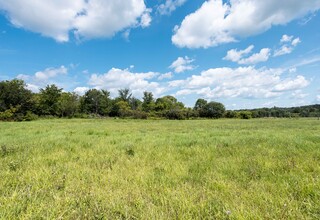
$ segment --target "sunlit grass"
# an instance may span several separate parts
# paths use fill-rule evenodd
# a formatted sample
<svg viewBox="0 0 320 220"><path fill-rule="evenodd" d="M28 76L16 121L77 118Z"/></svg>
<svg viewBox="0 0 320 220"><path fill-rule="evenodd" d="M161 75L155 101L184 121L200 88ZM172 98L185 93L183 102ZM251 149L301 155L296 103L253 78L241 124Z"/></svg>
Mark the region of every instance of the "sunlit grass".
<svg viewBox="0 0 320 220"><path fill-rule="evenodd" d="M37 219L41 218L52 219L223 219L316 219L320 217L320 121L313 119L208 120L173 121L159 120L44 120L25 123L0 123L0 219Z"/></svg>

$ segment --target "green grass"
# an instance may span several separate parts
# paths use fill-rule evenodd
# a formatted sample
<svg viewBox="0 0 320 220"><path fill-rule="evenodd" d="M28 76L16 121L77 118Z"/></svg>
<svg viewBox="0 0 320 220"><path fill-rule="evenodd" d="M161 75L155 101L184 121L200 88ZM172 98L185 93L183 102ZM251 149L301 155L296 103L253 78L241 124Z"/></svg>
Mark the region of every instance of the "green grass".
<svg viewBox="0 0 320 220"><path fill-rule="evenodd" d="M208 120L173 121L159 120L78 120L45 120L17 123L0 123L0 219L320 219L320 121L313 119Z"/></svg>

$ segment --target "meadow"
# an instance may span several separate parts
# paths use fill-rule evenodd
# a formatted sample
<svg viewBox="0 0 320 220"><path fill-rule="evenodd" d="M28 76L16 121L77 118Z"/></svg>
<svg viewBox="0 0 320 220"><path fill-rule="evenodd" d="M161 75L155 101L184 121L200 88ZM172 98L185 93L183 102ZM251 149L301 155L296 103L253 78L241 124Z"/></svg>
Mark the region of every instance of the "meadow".
<svg viewBox="0 0 320 220"><path fill-rule="evenodd" d="M231 219L320 219L320 121L316 119L263 119L241 120L237 119L172 121L166 120L76 119L52 119L27 122L0 122L0 219Z"/></svg>

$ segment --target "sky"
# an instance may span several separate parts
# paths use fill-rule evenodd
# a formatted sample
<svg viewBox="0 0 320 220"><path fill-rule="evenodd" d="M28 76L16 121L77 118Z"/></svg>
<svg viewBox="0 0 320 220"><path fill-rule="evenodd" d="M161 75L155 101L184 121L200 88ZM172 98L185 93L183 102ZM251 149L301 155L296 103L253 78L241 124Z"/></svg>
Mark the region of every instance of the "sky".
<svg viewBox="0 0 320 220"><path fill-rule="evenodd" d="M211 101L221 102L229 109L299 106L320 103L320 0L270 0L266 1L256 0L99 0L9 0L0 0L0 80L23 79L29 89L35 92L49 84L55 84L66 91L75 92L81 95L93 88L110 90L112 97L116 97L118 89L129 88L135 97L141 98L144 91L152 92L156 98L171 94L191 108L199 97Z"/></svg>

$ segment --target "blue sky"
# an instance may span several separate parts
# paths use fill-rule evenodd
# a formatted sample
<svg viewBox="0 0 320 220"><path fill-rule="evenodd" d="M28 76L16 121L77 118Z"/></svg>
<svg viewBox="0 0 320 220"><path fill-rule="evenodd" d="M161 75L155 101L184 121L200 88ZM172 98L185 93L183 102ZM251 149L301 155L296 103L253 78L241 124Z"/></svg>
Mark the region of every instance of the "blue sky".
<svg viewBox="0 0 320 220"><path fill-rule="evenodd" d="M91 88L106 89L115 97L119 88L130 88L134 95L140 99L144 91L152 91L156 97L172 94L188 106L193 106L197 98L203 98L224 103L228 109L233 109L280 106L295 106L320 103L320 79L319 75L320 65L320 0L285 0L281 1L239 0L224 1L220 0L195 1L187 0L92 0L55 1L43 0L0 0L0 80L23 79L27 84L28 88L36 92L47 85L54 83L66 91L74 91L80 94Z"/></svg>

